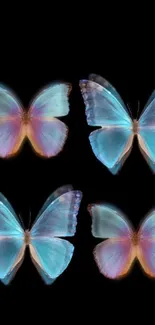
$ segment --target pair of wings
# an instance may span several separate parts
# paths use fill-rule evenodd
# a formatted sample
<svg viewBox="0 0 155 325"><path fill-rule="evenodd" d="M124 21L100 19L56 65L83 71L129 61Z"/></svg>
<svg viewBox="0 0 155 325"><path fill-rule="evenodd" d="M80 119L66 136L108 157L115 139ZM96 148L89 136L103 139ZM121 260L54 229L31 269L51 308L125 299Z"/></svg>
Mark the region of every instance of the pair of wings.
<svg viewBox="0 0 155 325"><path fill-rule="evenodd" d="M30 232L30 243L29 245L31 258L46 284L51 284L67 267L73 255L74 247L69 241L57 237L67 237L75 235L77 220L77 215L82 197L82 193L79 191L74 191L71 186L63 186L55 191L47 200L43 206ZM25 238L25 234L12 207L4 196L0 193L0 279L4 284L8 284L12 279L22 262L24 255L26 244L24 240Z"/></svg>
<svg viewBox="0 0 155 325"><path fill-rule="evenodd" d="M107 277L113 279L118 278L126 274L129 270L133 261L137 257L145 272L150 276L155 277L155 211L151 212L146 218L141 225L138 234L134 232L132 227L123 215L119 212L113 207L108 206L101 204L93 204L95 205L90 205L88 209L92 217L92 236L99 238L109 238L97 245L94 250L94 257L100 271L103 274Z"/></svg>
<svg viewBox="0 0 155 325"><path fill-rule="evenodd" d="M21 104L14 94L8 89L6 87L0 86L0 157L4 158L15 154L19 149L23 141L27 136L30 141L32 146L39 155L46 157L51 157L57 155L62 149L67 137L68 129L66 125L61 121L56 118L58 117L62 117L68 114L69 110L68 96L71 89L71 84L62 83L55 83L42 90L34 99L31 104L28 112L24 112Z"/></svg>
<svg viewBox="0 0 155 325"><path fill-rule="evenodd" d="M113 174L116 174L119 170L129 154L131 150L134 135L133 126L133 122L122 99L113 86L108 81L97 75L94 74L90 75L89 80L80 80L80 86L86 109L86 116L88 125L93 126L100 126L101 128L91 133L89 137L90 143L93 151L98 160L102 162ZM141 116L138 122L138 130L137 134L139 146L141 151L153 172L155 172L155 90L149 99Z"/></svg>

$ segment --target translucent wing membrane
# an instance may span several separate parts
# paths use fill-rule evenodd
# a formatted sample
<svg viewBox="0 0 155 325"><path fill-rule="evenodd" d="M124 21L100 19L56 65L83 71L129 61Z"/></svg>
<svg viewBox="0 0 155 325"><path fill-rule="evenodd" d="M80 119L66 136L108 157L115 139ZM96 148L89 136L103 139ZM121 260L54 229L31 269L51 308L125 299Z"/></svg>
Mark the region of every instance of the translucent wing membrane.
<svg viewBox="0 0 155 325"><path fill-rule="evenodd" d="M119 94L116 90L107 80L100 76L95 74L90 74L89 76L89 80L91 80L105 88L105 89L115 97L125 110L126 110L126 107L122 99ZM128 115L128 112L127 113Z"/></svg>
<svg viewBox="0 0 155 325"><path fill-rule="evenodd" d="M17 258L23 245L23 240L22 238L12 237L11 236L2 238L0 235L0 279L2 279L6 277L12 268L13 268Z"/></svg>
<svg viewBox="0 0 155 325"><path fill-rule="evenodd" d="M42 156L49 157L57 155L62 149L66 140L68 132L68 127L62 122L55 118L67 115L69 111L69 107L68 96L71 89L71 85L63 83L56 83L47 87L42 91L38 95L34 100L31 105L29 112L23 114L23 110L20 103L16 99L14 95L6 88L0 86L0 157L7 157L16 153L20 147L25 137L27 136L36 152Z"/></svg>
<svg viewBox="0 0 155 325"><path fill-rule="evenodd" d="M48 208L53 201L62 195L73 190L73 187L70 185L65 185L60 187L52 193L45 202L42 207L41 210L40 210L38 215L35 222L37 221L38 218L39 220L39 218L46 209L47 208Z"/></svg>
<svg viewBox="0 0 155 325"><path fill-rule="evenodd" d="M144 270L149 276L154 277L155 277L155 240L151 240L144 238L146 239L141 240L139 244L137 252L137 256L140 262L140 263Z"/></svg>
<svg viewBox="0 0 155 325"><path fill-rule="evenodd" d="M32 239L30 248L32 259L38 266L37 268L39 272L46 284L51 284L67 267L72 257L74 249L73 245L67 241L62 239L50 238L49 238L43 237L45 238L36 239L38 238Z"/></svg>
<svg viewBox="0 0 155 325"><path fill-rule="evenodd" d="M117 212L115 208L101 204L96 204L88 206L89 211L92 217L92 236L100 238L111 238L99 244L95 247L94 252L94 257L98 267L101 273L110 278L117 278L123 275L128 271L135 256L134 248L131 241L132 229L131 227L125 218L121 213Z"/></svg>
<svg viewBox="0 0 155 325"><path fill-rule="evenodd" d="M39 119L33 119L27 130L28 130L27 133L32 146L38 154L42 156L49 157L56 156L62 149L64 145L67 138L68 133L68 129L66 125L62 122L57 119L53 118L54 119L44 121Z"/></svg>
<svg viewBox="0 0 155 325"><path fill-rule="evenodd" d="M40 263L39 259L36 255L35 251L32 245L30 245L30 247L31 257L32 261L41 277L45 283L45 284L50 285L57 279L55 277L54 279L50 278L50 277L43 269L41 266L42 265L37 263ZM36 257L34 258L33 259L33 254Z"/></svg>
<svg viewBox="0 0 155 325"><path fill-rule="evenodd" d="M16 252L13 257L13 261L14 261L11 267L7 269L9 270L8 271L5 277L0 280L6 285L8 285L13 279L16 273L20 267L22 263L24 258L25 248L25 244L23 244L23 239L22 241L18 240L17 245L18 243L18 250ZM15 253L15 250L13 251L12 247L11 249L12 253L14 252Z"/></svg>
<svg viewBox="0 0 155 325"><path fill-rule="evenodd" d="M79 191L74 191L70 185L62 187L58 189L48 198L40 212L36 221L31 231L31 239L30 250L32 259L37 268L39 272L46 284L51 284L67 267L72 257L74 249L73 245L64 239L56 238L55 237L73 236L76 230L77 218L76 218L80 205L82 197L82 193Z"/></svg>
<svg viewBox="0 0 155 325"><path fill-rule="evenodd" d="M80 86L86 108L86 115L88 124L92 126L101 126L102 128L91 133L89 137L90 143L93 151L98 160L99 160L114 174L116 174L120 168L127 157L132 145L133 137L133 131L132 122L126 109L124 104L119 95L110 83L101 77L96 75L92 75L89 77L93 80L80 80Z"/></svg>
<svg viewBox="0 0 155 325"><path fill-rule="evenodd" d="M154 140L155 134L155 91L154 91L149 99L147 104L139 120L139 127L138 138L139 144L141 151L153 172L155 172L155 144Z"/></svg>
<svg viewBox="0 0 155 325"><path fill-rule="evenodd" d="M143 112L140 117L139 122L140 127L151 127L151 126L155 127L155 91L153 91L153 92L144 108Z"/></svg>
<svg viewBox="0 0 155 325"><path fill-rule="evenodd" d="M76 217L78 212L82 196L82 193L79 191L71 191L63 194L58 197L50 202L50 197L47 202L49 201L49 205L45 204L45 211L42 210L42 214L39 213L40 217L38 218L31 231L32 237L37 236L50 236L54 237L55 236L73 236L75 232L76 228L77 221Z"/></svg>
<svg viewBox="0 0 155 325"><path fill-rule="evenodd" d="M138 257L142 266L143 266L145 272L149 275L155 277L155 211L152 211L146 218L143 222L140 228L139 233L139 242L138 253Z"/></svg>
<svg viewBox="0 0 155 325"><path fill-rule="evenodd" d="M115 94L111 93L108 89L90 80L81 80L79 84L82 93L86 108L86 115L88 124L94 126L121 126L130 127L132 126L132 122L127 112L122 105L122 100L121 102L118 100L119 96L115 97Z"/></svg>
<svg viewBox="0 0 155 325"><path fill-rule="evenodd" d="M65 143L68 133L68 129L66 125L61 121L60 121L54 117L61 117L67 115L69 111L69 105L68 96L72 87L68 84L62 83L56 83L42 90L31 104L30 111L30 115L31 121L27 129L27 134L31 143L34 148L36 152L43 156L50 157L57 155L62 149Z"/></svg>
<svg viewBox="0 0 155 325"><path fill-rule="evenodd" d="M10 90L2 86L0 86L0 157L4 158L14 154L17 152L25 136L25 131L22 120L23 111L21 105Z"/></svg>
<svg viewBox="0 0 155 325"><path fill-rule="evenodd" d="M0 237L5 237L23 235L24 232L20 225L16 215L13 209L8 201L3 195L4 194L0 193Z"/></svg>
<svg viewBox="0 0 155 325"><path fill-rule="evenodd" d="M98 130L92 132L89 137L90 143L93 151L97 159L101 161L104 165L108 167L114 175L119 169L119 167L122 167L122 163L126 160L124 159L126 154L131 148L133 140L133 134L131 129L119 128L120 127L116 128L102 128ZM114 168L118 166L117 170ZM121 163L122 159L124 161Z"/></svg>
<svg viewBox="0 0 155 325"><path fill-rule="evenodd" d="M147 217L146 217L141 225L139 232L139 236L144 239L145 238L154 239L155 241L155 211L151 211L153 212L149 213Z"/></svg>
<svg viewBox="0 0 155 325"><path fill-rule="evenodd" d="M17 270L16 266L18 265L21 260L24 253L23 251L24 247L24 232L21 227L18 221L15 213L9 202L7 200L1 193L0 196L0 278L5 284L9 283L16 272Z"/></svg>
<svg viewBox="0 0 155 325"><path fill-rule="evenodd" d="M75 232L77 222L76 218L82 197L82 193L79 191L74 191L70 185L66 185L59 188L49 197L43 206L33 227L30 233L30 241L29 243L32 260L46 284L51 284L67 267L72 257L74 249L74 246L66 240L58 238L54 238L54 236L73 236ZM0 193L0 279L4 284L8 284L13 278L20 266L23 260L26 245L24 232L18 221L15 213L10 204L4 196Z"/></svg>
<svg viewBox="0 0 155 325"><path fill-rule="evenodd" d="M31 116L35 118L41 118L48 119L48 120L53 117L60 117L68 115L69 111L69 108L68 97L70 93L71 89L71 85L66 83L54 83L42 90L36 97L32 103L30 108L31 112Z"/></svg>
<svg viewBox="0 0 155 325"><path fill-rule="evenodd" d="M92 233L94 237L103 238L123 238L130 237L132 230L131 226L124 216L123 216L121 212L119 213L115 207L110 206L102 204L93 204L88 206L88 209L91 215L92 219Z"/></svg>
<svg viewBox="0 0 155 325"><path fill-rule="evenodd" d="M100 272L105 276L112 279L120 277L126 274L128 271L132 263L135 256L132 244L130 240L129 239L123 240L119 240L109 239L102 242L103 243L97 245L94 250L94 257L97 264Z"/></svg>
<svg viewBox="0 0 155 325"><path fill-rule="evenodd" d="M136 256L139 260L145 272L151 277L155 277L155 211L152 211L145 219L141 225L139 230L136 235L133 231L131 227L124 217L112 207L99 204L89 205L89 211L92 217L92 233L94 237L105 238L110 238L97 245L94 250L94 257L98 267L101 273L107 277L112 279L120 277L128 272L133 261ZM134 236L136 236L135 239L137 241L134 241Z"/></svg>

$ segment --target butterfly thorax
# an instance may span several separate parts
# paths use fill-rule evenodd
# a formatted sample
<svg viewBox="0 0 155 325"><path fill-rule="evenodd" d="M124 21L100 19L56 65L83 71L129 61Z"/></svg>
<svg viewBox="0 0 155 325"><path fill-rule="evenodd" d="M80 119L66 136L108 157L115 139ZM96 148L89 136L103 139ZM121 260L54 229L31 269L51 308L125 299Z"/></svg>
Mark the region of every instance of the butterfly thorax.
<svg viewBox="0 0 155 325"><path fill-rule="evenodd" d="M22 120L24 124L29 124L30 120L31 122L31 117L29 112L25 112L25 110L22 115Z"/></svg>
<svg viewBox="0 0 155 325"><path fill-rule="evenodd" d="M28 230L26 230L25 233L24 241L26 246L30 244L30 231Z"/></svg>
<svg viewBox="0 0 155 325"><path fill-rule="evenodd" d="M139 235L135 232L134 232L131 237L132 243L134 246L137 246L139 242Z"/></svg>
<svg viewBox="0 0 155 325"><path fill-rule="evenodd" d="M138 120L134 119L133 122L133 132L135 136L138 132L139 124Z"/></svg>

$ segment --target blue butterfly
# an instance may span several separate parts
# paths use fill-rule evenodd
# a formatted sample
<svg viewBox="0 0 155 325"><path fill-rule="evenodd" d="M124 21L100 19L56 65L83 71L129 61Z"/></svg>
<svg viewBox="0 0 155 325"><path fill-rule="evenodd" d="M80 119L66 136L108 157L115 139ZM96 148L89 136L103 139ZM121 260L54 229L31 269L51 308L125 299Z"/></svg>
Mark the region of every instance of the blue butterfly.
<svg viewBox="0 0 155 325"><path fill-rule="evenodd" d="M59 188L49 197L43 206L31 230L23 230L19 222L15 212L5 197L0 193L0 280L6 285L11 281L21 264L23 260L26 246L29 246L31 258L41 276L46 284L52 284L59 275L66 269L72 258L74 247L69 241L57 237L74 236L76 229L77 219L76 217L78 213L82 197L82 192L73 190L71 186L67 185Z"/></svg>
<svg viewBox="0 0 155 325"><path fill-rule="evenodd" d="M139 146L141 151L153 172L155 173L155 90L151 95L139 120L132 120L130 117L126 107L120 96L111 84L103 78L95 74L91 74L88 80L81 80L79 84L85 104L87 121L88 125L93 126L100 126L102 127L91 133L89 137L90 143L93 151L98 160L102 162L113 174L117 173L128 156L131 150L134 136L137 135Z"/></svg>

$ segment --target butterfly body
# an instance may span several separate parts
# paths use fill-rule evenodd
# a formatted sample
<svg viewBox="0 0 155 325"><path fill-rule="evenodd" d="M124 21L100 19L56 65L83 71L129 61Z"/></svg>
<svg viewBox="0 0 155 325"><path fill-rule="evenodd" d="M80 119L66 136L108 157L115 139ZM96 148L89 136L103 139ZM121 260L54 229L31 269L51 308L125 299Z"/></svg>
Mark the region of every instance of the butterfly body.
<svg viewBox="0 0 155 325"><path fill-rule="evenodd" d="M29 111L27 112L23 110L22 114L21 115L21 121L23 124L23 125L27 126L26 125L30 123L32 119L31 115Z"/></svg>
<svg viewBox="0 0 155 325"><path fill-rule="evenodd" d="M79 84L84 101L86 110L86 116L88 125L101 127L100 128L90 133L89 140L93 151L98 160L102 162L113 174L117 173L127 158L131 150L134 136L137 135L139 146L143 155L153 172L155 172L155 93L154 91L148 102L144 111L138 120L132 120L123 101L118 93L112 85L103 78L94 74L90 76L89 80L81 80Z"/></svg>

